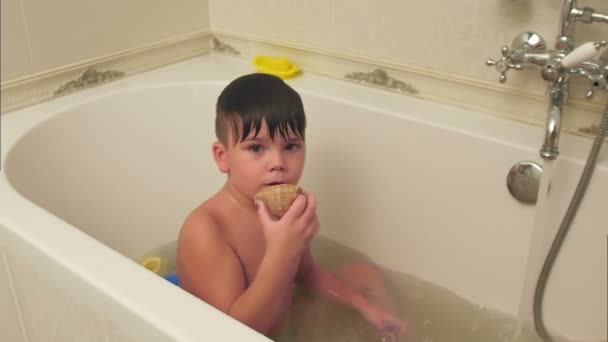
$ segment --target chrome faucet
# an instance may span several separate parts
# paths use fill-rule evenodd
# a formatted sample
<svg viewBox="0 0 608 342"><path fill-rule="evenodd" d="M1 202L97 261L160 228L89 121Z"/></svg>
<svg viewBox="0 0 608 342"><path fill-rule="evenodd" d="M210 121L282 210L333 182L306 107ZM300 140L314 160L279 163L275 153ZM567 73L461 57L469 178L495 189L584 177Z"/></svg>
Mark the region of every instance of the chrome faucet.
<svg viewBox="0 0 608 342"><path fill-rule="evenodd" d="M549 105L546 122L545 137L539 153L543 159L554 159L558 156L559 152L558 144L564 105L568 95L568 90L569 84L567 75L564 75L550 85L549 96Z"/></svg>
<svg viewBox="0 0 608 342"><path fill-rule="evenodd" d="M590 90L585 95L587 99L591 99L596 91L602 89L608 90L608 50L604 51L598 62L591 60L601 49L607 45L606 41L585 43L575 48L574 44L575 22L589 23L595 22L608 23L608 15L596 13L595 9L587 7L579 8L576 0L564 0L560 14L559 31L554 50L548 50L545 41L539 34L532 32L523 32L514 39L510 47L504 45L501 51L503 56L498 60L487 59L486 65L495 67L500 74L499 82L503 83L507 81L506 72L511 69L521 70L526 66L534 65L541 67L541 77L550 83L548 87L549 98L545 134L542 146L539 152L543 159L555 159L559 154L558 144L564 106L568 96L570 76L577 76L589 79L592 85Z"/></svg>

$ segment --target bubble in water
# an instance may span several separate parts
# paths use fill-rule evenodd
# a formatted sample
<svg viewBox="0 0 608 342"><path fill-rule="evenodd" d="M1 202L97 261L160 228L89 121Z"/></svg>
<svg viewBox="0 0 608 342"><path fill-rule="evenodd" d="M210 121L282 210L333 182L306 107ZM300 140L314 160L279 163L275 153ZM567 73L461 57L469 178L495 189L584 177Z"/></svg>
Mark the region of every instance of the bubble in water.
<svg viewBox="0 0 608 342"><path fill-rule="evenodd" d="M471 331L474 332L478 331L480 327L480 325L478 321L475 321L471 326Z"/></svg>
<svg viewBox="0 0 608 342"><path fill-rule="evenodd" d="M386 335L382 336L380 341L383 342L395 342L396 340L395 336L392 334L388 334L390 335Z"/></svg>
<svg viewBox="0 0 608 342"><path fill-rule="evenodd" d="M424 326L429 327L433 326L432 325L432 323L431 319L427 318L425 318L423 322Z"/></svg>

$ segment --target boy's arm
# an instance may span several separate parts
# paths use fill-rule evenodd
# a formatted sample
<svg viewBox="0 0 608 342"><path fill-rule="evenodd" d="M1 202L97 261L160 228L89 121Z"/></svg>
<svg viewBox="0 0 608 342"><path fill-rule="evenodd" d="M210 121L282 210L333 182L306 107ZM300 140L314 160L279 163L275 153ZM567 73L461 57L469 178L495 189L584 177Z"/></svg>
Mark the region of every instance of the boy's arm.
<svg viewBox="0 0 608 342"><path fill-rule="evenodd" d="M343 305L348 306L358 311L362 311L364 307L369 301L358 292L351 288L332 273L326 270L314 262L309 248L308 247L302 256L298 273L297 278L307 287L316 293L319 294L325 298Z"/></svg>
<svg viewBox="0 0 608 342"><path fill-rule="evenodd" d="M288 269L293 267L289 261L273 255L265 255L255 277L247 289L243 267L238 257L226 241L213 221L208 217L203 215L195 220L188 220L180 233L178 253L178 268L180 284L184 289L213 306L261 333L267 334L281 315L285 296L290 294L292 279L288 279L289 275Z"/></svg>
<svg viewBox="0 0 608 342"><path fill-rule="evenodd" d="M407 334L407 323L375 304L371 302L357 291L353 289L330 272L314 262L309 248L307 248L302 256L298 273L297 278L313 291L330 300L357 310L363 317L380 331L394 333L403 336Z"/></svg>

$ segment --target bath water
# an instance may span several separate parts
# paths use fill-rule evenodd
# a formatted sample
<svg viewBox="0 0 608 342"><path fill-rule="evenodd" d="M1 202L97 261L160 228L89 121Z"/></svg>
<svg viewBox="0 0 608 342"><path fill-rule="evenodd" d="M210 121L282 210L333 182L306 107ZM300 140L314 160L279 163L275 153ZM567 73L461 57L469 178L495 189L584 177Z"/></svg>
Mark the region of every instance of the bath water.
<svg viewBox="0 0 608 342"><path fill-rule="evenodd" d="M411 332L408 342L542 342L535 334L532 327L523 327L515 339L515 335L518 331L518 322L516 317L510 316L472 304L448 290L415 277L399 272L384 270L389 302L384 301L381 305L390 307L410 324ZM295 289L293 305L288 315L286 327L273 339L278 342L392 342L399 341L391 336L382 336L354 311L328 302L309 293L300 287ZM312 242L311 249L316 261L332 271L351 262L369 262L369 258L363 254L329 239L318 236ZM147 255L175 258L175 242L156 249ZM164 272L170 273L174 272L173 261Z"/></svg>

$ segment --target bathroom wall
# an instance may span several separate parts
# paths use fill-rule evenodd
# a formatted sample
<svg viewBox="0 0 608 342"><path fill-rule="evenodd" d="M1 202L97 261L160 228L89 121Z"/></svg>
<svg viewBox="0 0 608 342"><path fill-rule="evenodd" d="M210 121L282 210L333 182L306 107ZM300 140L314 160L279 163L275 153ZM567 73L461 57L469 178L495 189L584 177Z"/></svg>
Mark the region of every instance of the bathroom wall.
<svg viewBox="0 0 608 342"><path fill-rule="evenodd" d="M209 30L208 0L63 0L1 0L1 81L3 82L68 66L72 64L98 58L147 46L188 34Z"/></svg>
<svg viewBox="0 0 608 342"><path fill-rule="evenodd" d="M107 0L62 0L47 2L40 0L2 0L1 55L2 113L52 98L59 88L79 76L89 63L102 70L117 69L132 74L209 52L210 32L240 49L242 58L248 59L257 54L282 52L260 48L259 42L288 48L304 57L295 59L305 70L342 78L347 73L369 70L374 65L387 69L397 78L420 90L419 97L539 125L544 125L546 108L546 82L542 80L537 67L508 72L506 85L498 83L498 71L485 65L486 58L499 59L501 46L509 44L517 34L531 29L544 36L550 48L554 43L562 0L501 0L483 1L461 0L406 1L400 0L175 0ZM573 82L563 129L578 134L592 136L607 98L608 92L599 92L591 102L583 97L592 84L586 79L575 78ZM608 25L578 23L577 41L608 39ZM608 0L579 0L579 6L590 6L608 14ZM323 55L326 62L306 63L305 59ZM132 53L154 45L155 53ZM121 53L130 55L120 61Z"/></svg>
<svg viewBox="0 0 608 342"><path fill-rule="evenodd" d="M484 64L487 58L498 59L502 45L509 45L517 33L527 30L539 32L552 48L556 34L562 0L493 0L489 1L457 0L407 1L399 0L269 0L261 1L239 0L209 0L212 31L236 33L254 38L285 42L302 46L322 49L340 54L372 59L377 61L463 76L490 82L498 82L498 72ZM577 36L581 41L608 39L608 25L596 24L590 25L580 24ZM519 87L530 81L522 75L531 73L512 71L508 75L509 80L506 86ZM579 0L579 6L589 6L608 14L608 0ZM535 79L540 78L537 73L532 73Z"/></svg>

